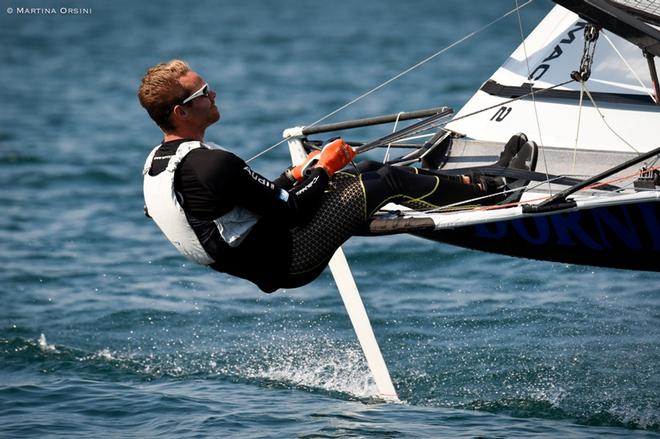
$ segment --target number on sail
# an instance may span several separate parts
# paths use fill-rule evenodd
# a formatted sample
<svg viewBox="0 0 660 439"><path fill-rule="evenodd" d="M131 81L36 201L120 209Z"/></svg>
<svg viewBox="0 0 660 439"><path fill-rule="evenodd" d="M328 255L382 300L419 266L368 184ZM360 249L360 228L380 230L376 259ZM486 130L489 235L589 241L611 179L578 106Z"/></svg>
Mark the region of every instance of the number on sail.
<svg viewBox="0 0 660 439"><path fill-rule="evenodd" d="M496 120L494 121L499 122L500 122L506 118L508 116L512 109L511 107L501 106L495 113L491 118L490 121Z"/></svg>

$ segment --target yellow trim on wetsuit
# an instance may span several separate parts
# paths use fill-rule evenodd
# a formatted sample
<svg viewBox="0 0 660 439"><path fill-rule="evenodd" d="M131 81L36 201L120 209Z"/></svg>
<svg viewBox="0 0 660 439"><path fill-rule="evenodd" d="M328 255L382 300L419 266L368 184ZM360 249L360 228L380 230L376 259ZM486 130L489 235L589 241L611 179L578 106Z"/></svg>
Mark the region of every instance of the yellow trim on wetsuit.
<svg viewBox="0 0 660 439"><path fill-rule="evenodd" d="M428 204L429 208L438 208L442 207L428 202L423 199L427 197L434 193L438 188L440 184L440 178L436 176L433 177L437 180L436 181L435 185L431 191L425 194L420 197L414 198L403 194L399 194L391 196L386 199L373 210L367 217L368 218L385 205L389 203L391 199L398 198L403 198L407 200L403 202L416 202ZM365 193L365 210L366 208L366 190L364 189L364 185L362 185ZM417 171L414 172L417 174Z"/></svg>

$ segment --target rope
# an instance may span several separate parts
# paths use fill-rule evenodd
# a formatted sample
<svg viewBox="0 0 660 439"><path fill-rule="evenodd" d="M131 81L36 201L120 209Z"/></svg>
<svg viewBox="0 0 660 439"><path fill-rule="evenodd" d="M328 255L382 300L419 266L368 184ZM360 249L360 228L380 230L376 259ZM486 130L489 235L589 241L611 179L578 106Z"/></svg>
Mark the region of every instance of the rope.
<svg viewBox="0 0 660 439"><path fill-rule="evenodd" d="M585 187L583 190L593 189L602 186L636 177L646 173L652 172L660 169L660 167L652 167L650 168L646 168L640 169L634 173L622 176L617 178L595 183L592 185Z"/></svg>
<svg viewBox="0 0 660 439"><path fill-rule="evenodd" d="M575 171L576 162L578 143L579 135L581 123L581 116L583 105L584 89L581 87L580 93L578 113L576 132L572 165L571 171L574 175Z"/></svg>
<svg viewBox="0 0 660 439"><path fill-rule="evenodd" d="M581 124L581 118L585 86L585 82L589 79L595 53L596 44L599 34L599 30L591 24L587 24L584 29L584 38L583 51L580 63L579 71L572 71L571 77L579 81L581 86L580 91L576 132L572 165L571 172L575 172L579 135Z"/></svg>
<svg viewBox="0 0 660 439"><path fill-rule="evenodd" d="M498 195L511 193L522 189L514 189L474 198L423 211L406 211L406 215L413 216L423 216L432 213L441 213L452 208L466 205L464 210L485 211L518 206L544 200L550 197L551 195L529 199L512 203L484 206L470 207L469 204L490 198ZM595 183L591 185L581 189L581 191L596 189L602 186L609 185L648 173L660 170L660 166L644 168L632 173L616 178ZM533 186L525 188L524 191L533 190L545 184L548 184L558 179L562 178L562 176L556 176L554 178L539 182Z"/></svg>
<svg viewBox="0 0 660 439"><path fill-rule="evenodd" d="M412 216L423 216L432 213L441 213L449 209L466 205L464 210L488 210L514 206L523 203L521 202L499 205L470 207L469 204L505 194L507 194L523 190L534 189L555 180L563 178L562 176L556 176L554 178L539 182L530 188L527 187L508 190L460 201L442 206L431 208L427 210L417 210L406 212L407 215ZM542 200L547 198L547 196L536 199L526 200L525 203Z"/></svg>
<svg viewBox="0 0 660 439"><path fill-rule="evenodd" d="M269 147L252 157L246 160L246 164L257 158L267 153L276 147L289 140L285 138L276 143Z"/></svg>
<svg viewBox="0 0 660 439"><path fill-rule="evenodd" d="M618 138L635 152L635 153L640 154L640 152L613 129L608 123L603 114L600 110L588 89L585 82L581 82L585 92L597 111L606 127Z"/></svg>
<svg viewBox="0 0 660 439"><path fill-rule="evenodd" d="M546 178L549 178L547 159L544 148L544 142L543 142L537 106L532 82L530 82L530 89L533 105L536 122L539 141L543 155ZM522 25L522 21L519 10L517 12L520 33L525 59L526 66L529 80L531 80L531 70L529 64L528 56L526 48L525 39ZM552 195L552 187L549 183L549 190ZM516 0L516 6L518 6L518 0Z"/></svg>
<svg viewBox="0 0 660 439"><path fill-rule="evenodd" d="M453 122L467 118L499 107L511 103L529 96L533 93L540 94L547 91L566 85L574 81L574 79L570 79L563 82L549 87L521 95L485 108L454 118L448 122Z"/></svg>
<svg viewBox="0 0 660 439"><path fill-rule="evenodd" d="M627 61L613 43L604 31L601 31L603 36L615 52L620 58L628 69L636 79L639 83L644 91L655 101L656 100L653 94L642 81L635 71L632 68Z"/></svg>
<svg viewBox="0 0 660 439"><path fill-rule="evenodd" d="M337 109L316 121L308 126L313 126L332 116L357 102L383 87L398 79L414 70L466 40L481 32L515 12L520 8L524 7L534 0L529 0L521 6L510 11L480 28L470 33L446 47L431 55L400 73L363 94Z"/></svg>
<svg viewBox="0 0 660 439"><path fill-rule="evenodd" d="M393 142L389 142L386 149L383 161L383 163L386 163L389 159L389 157L391 146ZM403 112L399 112L395 121L394 124L393 128L392 133L396 132L400 116Z"/></svg>
<svg viewBox="0 0 660 439"><path fill-rule="evenodd" d="M527 0L525 3L508 12L496 19L476 30L471 32L448 46L422 60L391 78L324 116L307 126L312 127L345 109L405 75L425 64L459 44L492 26L522 8L533 2L535 0ZM289 139L283 139L267 148L246 161L248 163L287 141Z"/></svg>

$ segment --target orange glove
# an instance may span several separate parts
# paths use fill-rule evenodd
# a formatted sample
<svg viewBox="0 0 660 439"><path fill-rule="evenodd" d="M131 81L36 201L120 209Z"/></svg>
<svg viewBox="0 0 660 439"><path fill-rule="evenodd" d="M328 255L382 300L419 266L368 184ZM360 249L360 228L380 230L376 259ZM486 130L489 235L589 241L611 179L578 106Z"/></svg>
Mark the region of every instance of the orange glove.
<svg viewBox="0 0 660 439"><path fill-rule="evenodd" d="M356 155L356 151L342 139L339 138L327 144L322 150L316 166L324 168L330 178L335 174L334 173L346 166Z"/></svg>
<svg viewBox="0 0 660 439"><path fill-rule="evenodd" d="M315 150L310 153L302 164L295 166L290 170L290 175L298 182L302 181L305 177L305 170L309 169L315 165L318 161L321 151Z"/></svg>

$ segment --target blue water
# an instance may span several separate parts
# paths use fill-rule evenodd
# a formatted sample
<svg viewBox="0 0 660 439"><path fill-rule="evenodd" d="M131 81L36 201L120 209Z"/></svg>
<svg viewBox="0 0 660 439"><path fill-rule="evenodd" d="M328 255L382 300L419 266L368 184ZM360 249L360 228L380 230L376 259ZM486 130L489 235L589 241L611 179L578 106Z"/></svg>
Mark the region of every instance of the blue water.
<svg viewBox="0 0 660 439"><path fill-rule="evenodd" d="M282 129L312 122L513 8L515 1L291 1L95 1L62 3L1 0L0 21L0 266L0 436L5 437L602 437L660 437L660 275L531 261L469 251L405 236L351 240L345 248L402 403L388 405L374 398L375 387L329 273L304 288L265 295L249 283L186 263L142 214L141 171L144 157L161 136L136 101L135 92L145 68L173 57L185 58L216 89L223 119L206 136L248 158L279 140ZM445 105L458 109L521 41L516 14L334 116L331 121ZM257 170L274 178L289 162L285 146L252 162ZM520 12L526 34L553 4L537 0ZM89 14L19 14L16 7L91 7ZM365 130L358 141L385 134L392 126Z"/></svg>

